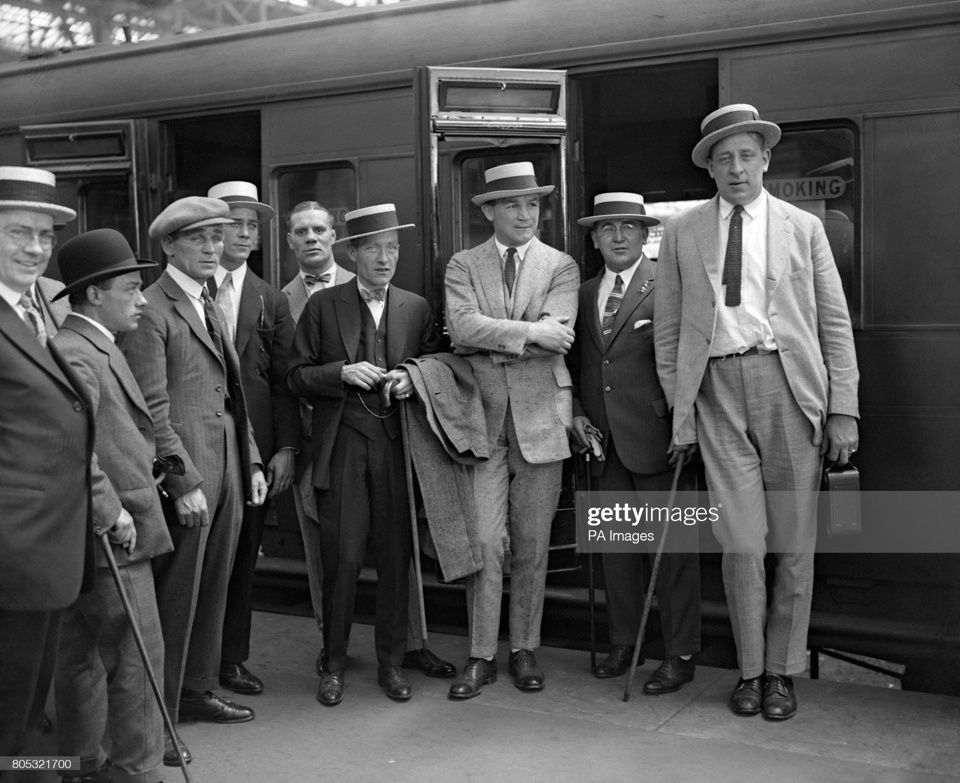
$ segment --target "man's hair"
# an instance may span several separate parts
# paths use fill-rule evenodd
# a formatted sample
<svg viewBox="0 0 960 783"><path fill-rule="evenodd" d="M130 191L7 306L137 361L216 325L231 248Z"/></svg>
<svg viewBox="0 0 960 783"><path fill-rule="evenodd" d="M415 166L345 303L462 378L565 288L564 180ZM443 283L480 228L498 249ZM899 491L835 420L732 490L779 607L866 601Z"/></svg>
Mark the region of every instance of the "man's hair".
<svg viewBox="0 0 960 783"><path fill-rule="evenodd" d="M746 131L747 135L751 137L755 140L762 151L769 149L769 148L766 144L766 140L763 134L756 131ZM724 139L720 139L711 146L707 159L712 160L713 149Z"/></svg>
<svg viewBox="0 0 960 783"><path fill-rule="evenodd" d="M292 221L295 214L306 211L319 210L325 212L329 217L332 225L335 221L335 217L333 213L330 209L315 201L309 200L297 203L289 212L287 216L287 227L289 231L292 227Z"/></svg>
<svg viewBox="0 0 960 783"><path fill-rule="evenodd" d="M114 277L99 280L84 286L79 289L75 289L68 294L68 299L71 307L77 307L89 304L87 296L87 289L90 285L94 285L102 290L107 290L111 288L114 281Z"/></svg>

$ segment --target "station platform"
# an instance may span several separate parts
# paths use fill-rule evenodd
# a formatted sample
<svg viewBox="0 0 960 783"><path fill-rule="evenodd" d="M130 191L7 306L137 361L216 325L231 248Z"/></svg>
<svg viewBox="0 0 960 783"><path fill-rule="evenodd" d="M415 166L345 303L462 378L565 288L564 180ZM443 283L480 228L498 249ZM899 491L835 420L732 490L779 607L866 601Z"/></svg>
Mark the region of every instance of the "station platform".
<svg viewBox="0 0 960 783"><path fill-rule="evenodd" d="M449 783L509 780L546 783L628 781L643 783L731 782L960 783L960 698L801 678L795 680L800 708L795 718L780 723L732 715L726 700L738 677L735 671L698 666L695 681L676 693L653 698L642 693L642 684L658 662L650 661L638 672L630 702L622 702L624 677L602 681L590 675L588 653L544 646L536 652L547 678L543 692L525 694L514 687L506 671L507 645L501 642L498 681L469 701L448 700L449 680L431 679L414 670L408 673L415 693L408 703L391 702L377 685L372 626L354 625L343 703L330 709L317 702L314 663L321 644L313 618L255 612L250 669L266 682L263 695L234 699L257 710L254 722L230 726L183 722L178 729L195 757L189 772L196 783L292 783L296 781L352 783ZM462 637L434 634L429 648L459 666L465 661L466 643ZM167 769L166 783L183 780L179 769Z"/></svg>

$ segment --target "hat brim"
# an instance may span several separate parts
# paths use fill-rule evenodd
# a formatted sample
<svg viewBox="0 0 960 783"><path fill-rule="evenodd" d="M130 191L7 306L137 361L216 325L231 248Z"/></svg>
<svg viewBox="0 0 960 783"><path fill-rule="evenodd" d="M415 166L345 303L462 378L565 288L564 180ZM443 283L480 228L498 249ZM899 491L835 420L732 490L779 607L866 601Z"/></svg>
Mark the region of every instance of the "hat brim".
<svg viewBox="0 0 960 783"><path fill-rule="evenodd" d="M233 220L227 217L222 218L218 217L214 217L201 220L178 228L168 233L167 235L197 228L214 225L225 225L233 222Z"/></svg>
<svg viewBox="0 0 960 783"><path fill-rule="evenodd" d="M644 225L649 227L661 224L661 220L650 215L633 213L627 213L623 214L595 215L581 218L577 220L578 225L583 226L591 226L595 223L607 220L634 220Z"/></svg>
<svg viewBox="0 0 960 783"><path fill-rule="evenodd" d="M38 212L52 216L54 220L55 225L63 225L76 219L77 215L76 211L68 207L42 202L11 200L4 200L0 202L0 210L7 209L19 209Z"/></svg>
<svg viewBox="0 0 960 783"><path fill-rule="evenodd" d="M336 239L333 244L340 244L364 237L386 232L411 228L415 228L415 224L402 224L404 225L393 226Z"/></svg>
<svg viewBox="0 0 960 783"><path fill-rule="evenodd" d="M479 206L490 201L507 198L529 195L543 196L553 192L556 189L554 185L531 188L497 191L493 191L475 196L471 199L474 204Z"/></svg>
<svg viewBox="0 0 960 783"><path fill-rule="evenodd" d="M221 198L224 201L230 206L231 210L235 208L245 208L254 210L261 216L270 219L276 216L276 212L274 208L269 205L260 202L246 201L231 201Z"/></svg>
<svg viewBox="0 0 960 783"><path fill-rule="evenodd" d="M118 276L129 272L158 267L158 263L145 259L132 259L132 263L127 263L120 266L102 270L83 277L71 283L51 298L53 302L59 299L96 282Z"/></svg>
<svg viewBox="0 0 960 783"><path fill-rule="evenodd" d="M737 123L720 129L703 137L695 146L691 156L694 164L701 168L707 168L709 155L713 146L724 138L741 133L759 132L765 139L764 149L771 149L780 141L781 133L780 127L770 121L756 120Z"/></svg>

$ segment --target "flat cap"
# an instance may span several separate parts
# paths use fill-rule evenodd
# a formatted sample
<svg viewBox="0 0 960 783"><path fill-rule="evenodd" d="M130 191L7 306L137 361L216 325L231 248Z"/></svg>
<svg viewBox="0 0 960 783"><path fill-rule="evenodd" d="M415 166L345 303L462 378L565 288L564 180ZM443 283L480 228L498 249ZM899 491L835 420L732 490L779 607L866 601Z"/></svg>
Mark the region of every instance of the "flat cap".
<svg viewBox="0 0 960 783"><path fill-rule="evenodd" d="M199 196L190 196L173 202L158 215L149 227L149 238L158 239L170 235L178 231L212 225L222 225L232 222L229 217L230 205L223 200Z"/></svg>

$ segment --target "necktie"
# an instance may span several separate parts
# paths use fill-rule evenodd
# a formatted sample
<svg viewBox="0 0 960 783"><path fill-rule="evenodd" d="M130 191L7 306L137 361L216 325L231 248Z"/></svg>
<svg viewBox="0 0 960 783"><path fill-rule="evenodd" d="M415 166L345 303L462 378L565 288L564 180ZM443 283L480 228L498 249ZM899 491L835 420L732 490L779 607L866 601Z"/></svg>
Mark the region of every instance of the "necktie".
<svg viewBox="0 0 960 783"><path fill-rule="evenodd" d="M615 278L615 284L605 303L604 311L602 319L602 332L605 339L608 339L612 333L614 324L623 296L623 282L621 277L618 273Z"/></svg>
<svg viewBox="0 0 960 783"><path fill-rule="evenodd" d="M201 297L205 316L206 326L215 346L220 355L224 357L223 334L223 327L220 318L219 309L210 296L206 287L201 289Z"/></svg>
<svg viewBox="0 0 960 783"><path fill-rule="evenodd" d="M365 302L378 301L383 302L385 297L385 289L379 288L369 290L364 288L359 288L360 295Z"/></svg>
<svg viewBox="0 0 960 783"><path fill-rule="evenodd" d="M26 318L24 320L31 326L41 344L46 347L47 339L47 334L43 316L37 306L28 289L20 298L19 303L24 310Z"/></svg>
<svg viewBox="0 0 960 783"><path fill-rule="evenodd" d="M223 314L223 322L226 326L226 330L230 340L234 342L236 329L235 316L235 307L236 295L231 272L227 272L226 276L218 288L216 296L216 302Z"/></svg>
<svg viewBox="0 0 960 783"><path fill-rule="evenodd" d="M304 274L303 279L305 284L309 289L314 287L319 283L323 283L325 287L331 280L332 278L331 272L318 275L308 274Z"/></svg>
<svg viewBox="0 0 960 783"><path fill-rule="evenodd" d="M740 306L741 298L740 294L741 284L742 244L742 213L744 208L740 205L736 205L731 213L727 245L725 255L722 282L726 287L725 298L725 305L729 307Z"/></svg>
<svg viewBox="0 0 960 783"><path fill-rule="evenodd" d="M206 282L206 286L211 297L216 299L218 291L218 287L214 276L210 276Z"/></svg>
<svg viewBox="0 0 960 783"><path fill-rule="evenodd" d="M517 252L515 247L509 247L506 252L505 263L503 272L504 282L507 288L508 293L511 297L516 278L516 256Z"/></svg>

